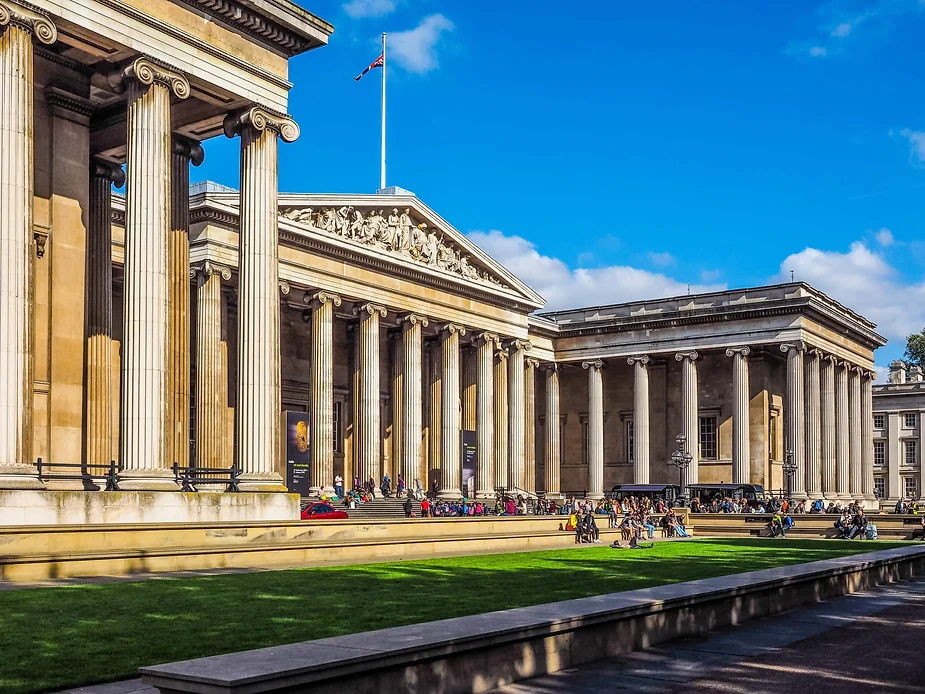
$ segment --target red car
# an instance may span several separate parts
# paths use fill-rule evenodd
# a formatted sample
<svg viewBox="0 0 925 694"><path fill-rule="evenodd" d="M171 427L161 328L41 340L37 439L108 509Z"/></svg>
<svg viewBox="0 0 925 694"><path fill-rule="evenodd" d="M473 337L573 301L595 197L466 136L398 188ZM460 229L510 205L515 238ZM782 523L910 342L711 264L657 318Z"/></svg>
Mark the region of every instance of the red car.
<svg viewBox="0 0 925 694"><path fill-rule="evenodd" d="M316 519L347 519L349 516L345 511L337 510L328 504L317 502L309 505L301 511L301 520Z"/></svg>

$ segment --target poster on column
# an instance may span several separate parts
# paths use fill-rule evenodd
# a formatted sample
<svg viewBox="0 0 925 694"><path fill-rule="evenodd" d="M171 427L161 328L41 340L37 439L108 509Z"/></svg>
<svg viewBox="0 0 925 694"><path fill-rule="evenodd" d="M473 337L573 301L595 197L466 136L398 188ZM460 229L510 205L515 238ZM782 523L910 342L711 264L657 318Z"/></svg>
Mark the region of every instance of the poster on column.
<svg viewBox="0 0 925 694"><path fill-rule="evenodd" d="M286 411L286 484L290 493L297 493L304 497L309 495L311 483L311 466L309 442L309 424L307 412L291 411Z"/></svg>
<svg viewBox="0 0 925 694"><path fill-rule="evenodd" d="M472 430L461 430L461 440L462 452L461 456L462 464L462 486L463 494L469 498L474 498L475 494L475 481L477 461L477 443L476 432Z"/></svg>

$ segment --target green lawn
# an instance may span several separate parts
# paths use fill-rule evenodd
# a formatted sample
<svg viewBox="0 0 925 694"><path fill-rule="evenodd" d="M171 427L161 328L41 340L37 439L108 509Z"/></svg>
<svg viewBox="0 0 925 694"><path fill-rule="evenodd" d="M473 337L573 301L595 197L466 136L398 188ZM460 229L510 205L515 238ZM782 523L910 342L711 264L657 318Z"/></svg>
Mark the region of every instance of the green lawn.
<svg viewBox="0 0 925 694"><path fill-rule="evenodd" d="M448 558L406 562L304 569L94 585L78 585L0 592L0 692L27 692L56 689L132 677L139 666L459 616L817 560L897 546L903 543L733 539L662 543L646 551L620 551L601 546L554 551Z"/></svg>

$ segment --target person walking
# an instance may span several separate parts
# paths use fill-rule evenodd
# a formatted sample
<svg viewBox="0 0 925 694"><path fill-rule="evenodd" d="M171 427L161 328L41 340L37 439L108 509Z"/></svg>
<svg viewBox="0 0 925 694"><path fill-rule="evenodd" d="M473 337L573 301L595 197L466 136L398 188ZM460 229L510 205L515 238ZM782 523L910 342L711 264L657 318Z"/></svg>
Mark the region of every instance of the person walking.
<svg viewBox="0 0 925 694"><path fill-rule="evenodd" d="M336 474L334 480L334 485L335 493L338 498L343 498L344 494L344 479L340 474Z"/></svg>

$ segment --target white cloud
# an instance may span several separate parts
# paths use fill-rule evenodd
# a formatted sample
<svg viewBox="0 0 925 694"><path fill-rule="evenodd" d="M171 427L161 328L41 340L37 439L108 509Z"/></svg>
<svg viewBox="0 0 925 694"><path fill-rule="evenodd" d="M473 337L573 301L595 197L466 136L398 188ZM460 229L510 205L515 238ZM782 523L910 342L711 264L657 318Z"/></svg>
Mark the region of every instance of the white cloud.
<svg viewBox="0 0 925 694"><path fill-rule="evenodd" d="M895 240L890 229L883 227L876 233L875 237L877 241L881 246L886 247L893 245Z"/></svg>
<svg viewBox="0 0 925 694"><path fill-rule="evenodd" d="M718 269L714 269L712 270L703 270L700 274L701 281L705 283L711 283L715 282L721 278L723 274L722 270Z"/></svg>
<svg viewBox="0 0 925 694"><path fill-rule="evenodd" d="M910 149L910 160L913 165L917 166L921 166L925 165L925 132L921 131L915 131L907 128L900 131L900 135L909 141Z"/></svg>
<svg viewBox="0 0 925 694"><path fill-rule="evenodd" d="M833 298L876 323L878 332L890 340L904 344L907 335L925 327L925 281L918 284L904 282L898 272L880 254L870 250L863 242L858 241L852 244L848 252L826 251L809 248L789 256L781 263L777 281L789 281L792 268L797 280L808 282Z"/></svg>
<svg viewBox="0 0 925 694"><path fill-rule="evenodd" d="M388 38L388 57L394 59L401 67L410 72L421 74L428 72L438 67L438 57L436 51L436 47L443 33L454 30L454 23L441 14L435 14L424 18L417 27L411 30L390 34Z"/></svg>
<svg viewBox="0 0 925 694"><path fill-rule="evenodd" d="M675 257L671 253L665 252L658 253L650 252L647 255L650 262L655 265L664 266L673 265L676 261Z"/></svg>
<svg viewBox="0 0 925 694"><path fill-rule="evenodd" d="M809 48L808 54L812 57L824 57L827 55L827 51L825 47L820 46L816 45Z"/></svg>
<svg viewBox="0 0 925 694"><path fill-rule="evenodd" d="M853 25L849 22L843 22L839 24L832 30L831 35L833 37L840 38L847 37L851 32Z"/></svg>
<svg viewBox="0 0 925 694"><path fill-rule="evenodd" d="M571 269L561 260L540 254L531 242L518 236L507 236L499 231L476 231L468 234L469 238L547 300L545 310L555 310L681 295L688 293L688 284L665 275L627 266L616 265L590 269ZM727 288L721 284L694 284L689 287L692 293L717 291Z"/></svg>
<svg viewBox="0 0 925 694"><path fill-rule="evenodd" d="M381 17L389 14L395 10L396 6L396 0L353 0L343 5L343 9L350 17L355 19L375 17Z"/></svg>

